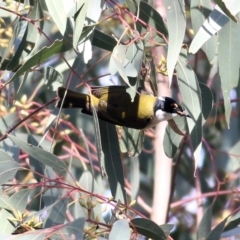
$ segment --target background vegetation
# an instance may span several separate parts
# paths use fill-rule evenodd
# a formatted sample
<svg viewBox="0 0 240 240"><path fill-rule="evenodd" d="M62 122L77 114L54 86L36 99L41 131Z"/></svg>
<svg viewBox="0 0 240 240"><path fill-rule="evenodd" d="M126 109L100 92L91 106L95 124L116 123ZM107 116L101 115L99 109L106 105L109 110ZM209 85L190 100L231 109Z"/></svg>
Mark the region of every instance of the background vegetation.
<svg viewBox="0 0 240 240"><path fill-rule="evenodd" d="M7 239L148 239L237 239L239 232L239 177L240 137L239 104L240 28L238 23L240 6L239 0L226 1L226 6L222 1L198 0L187 1L175 0L150 1L128 0L124 1L106 0L34 0L11 1L0 3L0 62L1 66L0 147L0 183L2 187L0 194L0 238ZM87 116L76 110L60 110L55 108L57 87L62 86L87 93L96 85L128 85L130 97L134 97L137 87L141 86L153 94L172 96L180 102L191 115L192 119L175 118L178 128L187 134L183 137L177 134L165 123L161 123L154 129L148 129L143 132L114 126L100 121L95 117Z"/></svg>

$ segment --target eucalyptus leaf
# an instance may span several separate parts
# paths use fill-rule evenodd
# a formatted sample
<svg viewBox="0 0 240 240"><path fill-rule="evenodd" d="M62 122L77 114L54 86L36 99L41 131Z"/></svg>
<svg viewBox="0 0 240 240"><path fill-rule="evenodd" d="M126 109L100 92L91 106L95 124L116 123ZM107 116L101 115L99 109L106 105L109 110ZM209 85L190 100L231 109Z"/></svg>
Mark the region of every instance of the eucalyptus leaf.
<svg viewBox="0 0 240 240"><path fill-rule="evenodd" d="M167 69L169 80L169 85L171 85L173 73L180 53L183 42L184 37L186 28L186 23L185 8L184 2L180 0L172 1L164 0L164 5L167 10L166 12L167 20L169 35L169 39L167 55Z"/></svg>
<svg viewBox="0 0 240 240"><path fill-rule="evenodd" d="M66 29L67 24L67 20L68 12L65 11L67 10L65 6L64 1L60 0L61 1L50 0L45 1L46 4L50 15L54 21L62 35L63 36L64 36ZM69 1L68 0L68 4L74 3L70 1Z"/></svg>
<svg viewBox="0 0 240 240"><path fill-rule="evenodd" d="M230 127L230 119L232 110L232 106L230 100L230 95L231 89L238 86L239 76L239 69L240 63L239 56L233 53L240 51L240 41L238 37L232 37L238 35L240 31L240 26L232 21L230 21L219 31L219 45L218 56L219 72L221 80L222 90L224 101L225 114L228 127Z"/></svg>
<svg viewBox="0 0 240 240"><path fill-rule="evenodd" d="M44 228L49 228L57 225L62 224L65 222L66 216L66 212L67 208L68 200L67 198L64 198L59 201L50 209L48 217L44 224Z"/></svg>
<svg viewBox="0 0 240 240"><path fill-rule="evenodd" d="M211 231L207 237L206 240L219 240L221 236L223 230L226 222L228 219L228 217L227 217L222 221L213 229Z"/></svg>
<svg viewBox="0 0 240 240"><path fill-rule="evenodd" d="M125 186L124 179L123 167L122 165L119 147L118 143L118 139L115 125L108 123L105 122L100 120L99 122L100 128L102 147L104 154L104 158L105 168L108 180L112 194L115 198L117 200L121 199L121 202L126 202L126 193L124 187Z"/></svg>
<svg viewBox="0 0 240 240"><path fill-rule="evenodd" d="M212 213L212 205L210 205L206 210L202 218L199 226L197 230L197 239L206 239L206 238L210 232L211 230Z"/></svg>
<svg viewBox="0 0 240 240"><path fill-rule="evenodd" d="M195 34L197 33L197 32L211 12L212 10L212 5L210 0L205 0L201 1L201 8L199 5L199 0L191 0L191 17L193 29ZM210 63L212 61L216 53L217 49L217 38L214 34L210 39L205 42L201 47L207 56Z"/></svg>
<svg viewBox="0 0 240 240"><path fill-rule="evenodd" d="M200 96L201 96L201 92L198 81L194 72L191 68L186 61L186 54L183 50L180 58L179 58L177 66L178 83L182 98L185 106L187 110L191 117L191 119L187 118L188 127L191 139L192 146L195 162L195 169L196 169L201 156L202 138L202 102Z"/></svg>
<svg viewBox="0 0 240 240"><path fill-rule="evenodd" d="M60 161L55 155L40 148L30 145L16 137L12 135L8 135L9 138L21 149L37 160L53 168L59 175L63 175L67 171L67 167L64 162Z"/></svg>
<svg viewBox="0 0 240 240"><path fill-rule="evenodd" d="M136 218L130 221L134 225L134 229L136 229L138 233L143 235L147 237L155 240L166 240L167 238L167 237L162 229L154 222L148 219L140 218Z"/></svg>
<svg viewBox="0 0 240 240"><path fill-rule="evenodd" d="M216 33L230 20L218 6L215 6L214 10L211 13L207 19L206 19L201 27L196 34L189 48L189 52L192 53L196 53L202 45Z"/></svg>
<svg viewBox="0 0 240 240"><path fill-rule="evenodd" d="M56 91L58 88L59 87L63 85L63 78L62 74L61 74L55 69L51 67L43 67L45 68L41 69L41 73L42 71L44 76L45 82L45 84L48 89L52 91Z"/></svg>
<svg viewBox="0 0 240 240"><path fill-rule="evenodd" d="M76 48L83 29L86 15L87 14L88 4L89 1L81 1L81 5L77 12L76 11L75 18L75 24L73 34L73 47Z"/></svg>
<svg viewBox="0 0 240 240"><path fill-rule="evenodd" d="M109 240L115 240L130 239L131 233L130 234L130 229L128 221L125 219L123 220L117 220L113 225L109 234Z"/></svg>
<svg viewBox="0 0 240 240"><path fill-rule="evenodd" d="M114 47L116 46L117 42L114 38L104 33L97 29L96 30L95 28L93 37L92 42L93 45L102 49L104 49L108 51L113 51Z"/></svg>
<svg viewBox="0 0 240 240"><path fill-rule="evenodd" d="M11 157L6 153L0 150L0 185L4 184L5 183L9 180L14 178L18 170L22 169L22 168L17 162L16 163L12 157Z"/></svg>
<svg viewBox="0 0 240 240"><path fill-rule="evenodd" d="M142 131L130 128L122 127L117 127L120 136L119 139L120 149L122 153L127 153L129 157L130 156L133 157L137 157L141 152L143 147L144 137L144 131Z"/></svg>
<svg viewBox="0 0 240 240"><path fill-rule="evenodd" d="M35 54L34 55L29 57L15 73L8 82L9 83L15 80L16 79L26 71L31 69L30 68L38 64L40 64L55 54L64 52L70 50L70 49L72 46L70 43L62 40L56 40L52 45L48 47L44 47Z"/></svg>

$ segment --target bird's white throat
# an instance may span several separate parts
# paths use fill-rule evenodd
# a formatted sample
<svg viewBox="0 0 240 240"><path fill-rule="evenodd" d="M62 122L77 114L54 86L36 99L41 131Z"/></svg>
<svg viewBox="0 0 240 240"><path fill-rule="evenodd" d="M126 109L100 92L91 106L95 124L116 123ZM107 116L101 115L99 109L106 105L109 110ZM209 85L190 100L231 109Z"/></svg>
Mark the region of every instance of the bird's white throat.
<svg viewBox="0 0 240 240"><path fill-rule="evenodd" d="M155 114L153 118L147 127L150 128L148 127L153 127L158 124L158 123L162 121L169 120L177 116L179 114L173 113L169 113L165 112L160 109L158 109L155 113Z"/></svg>

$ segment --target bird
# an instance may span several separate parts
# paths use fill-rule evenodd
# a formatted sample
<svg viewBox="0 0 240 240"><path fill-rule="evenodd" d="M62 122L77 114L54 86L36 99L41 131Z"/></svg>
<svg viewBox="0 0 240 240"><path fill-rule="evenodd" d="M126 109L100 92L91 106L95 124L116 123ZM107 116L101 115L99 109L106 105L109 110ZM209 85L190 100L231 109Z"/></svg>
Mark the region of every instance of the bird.
<svg viewBox="0 0 240 240"><path fill-rule="evenodd" d="M57 89L58 100L56 104L56 108L81 108L82 113L93 115L93 107L95 108L98 118L107 122L120 126L130 128L138 129L140 130L156 126L158 123L166 120L168 121L177 116L186 117L191 117L173 98L167 97L156 97L147 93L141 93L137 92L133 100L127 91L128 87L124 86L92 86L90 94L86 94L77 92L61 87Z"/></svg>

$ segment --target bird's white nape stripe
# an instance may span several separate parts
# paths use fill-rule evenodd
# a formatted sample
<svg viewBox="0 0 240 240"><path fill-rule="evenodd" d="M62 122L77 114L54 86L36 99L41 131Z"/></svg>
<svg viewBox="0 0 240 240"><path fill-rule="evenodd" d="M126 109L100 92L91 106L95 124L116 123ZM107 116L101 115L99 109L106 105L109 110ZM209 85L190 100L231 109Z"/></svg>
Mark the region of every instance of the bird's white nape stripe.
<svg viewBox="0 0 240 240"><path fill-rule="evenodd" d="M165 101L165 98L160 96L157 98L162 101Z"/></svg>

